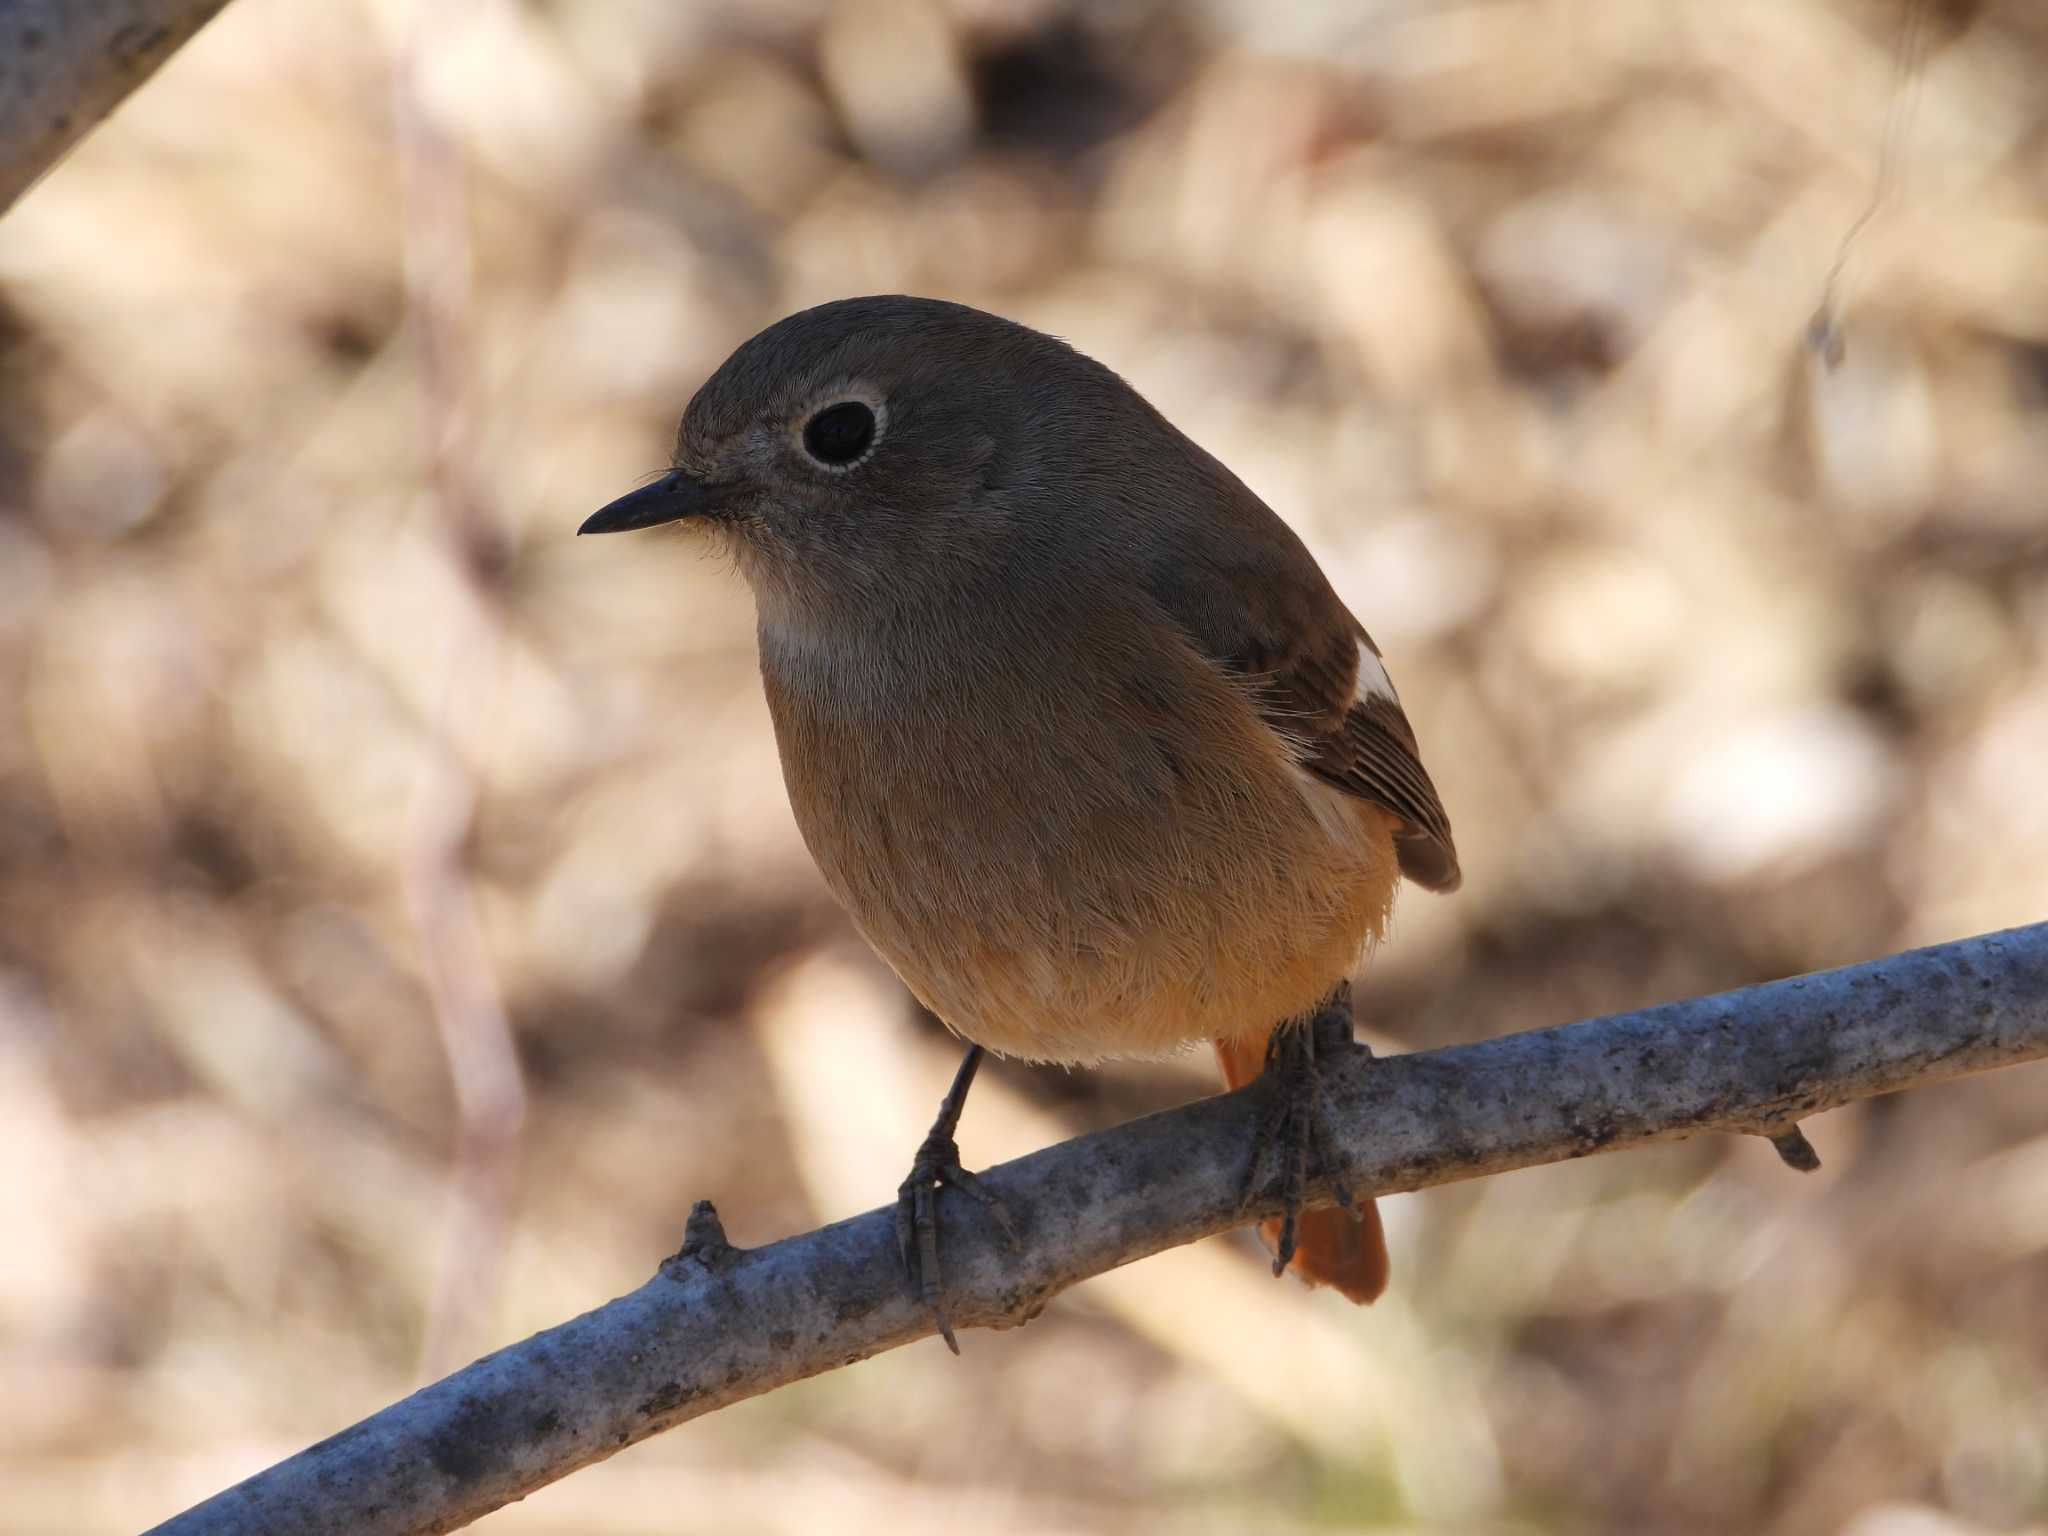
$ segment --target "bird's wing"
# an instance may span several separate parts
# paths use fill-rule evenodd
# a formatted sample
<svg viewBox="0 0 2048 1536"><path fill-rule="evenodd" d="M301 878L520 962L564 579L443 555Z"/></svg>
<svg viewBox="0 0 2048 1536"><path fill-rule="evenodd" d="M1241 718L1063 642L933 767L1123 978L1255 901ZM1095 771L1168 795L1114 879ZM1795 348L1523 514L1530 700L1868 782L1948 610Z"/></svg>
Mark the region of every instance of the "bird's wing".
<svg viewBox="0 0 2048 1536"><path fill-rule="evenodd" d="M1420 755L1416 738L1373 641L1336 595L1303 544L1264 504L1226 473L1228 515L1185 528L1174 559L1159 561L1145 576L1151 595L1214 664L1243 682L1263 721L1292 745L1302 766L1329 784L1382 807L1402 820L1395 846L1404 875L1431 890L1453 891L1462 878L1448 817Z"/></svg>
<svg viewBox="0 0 2048 1536"><path fill-rule="evenodd" d="M1403 875L1430 889L1449 892L1458 886L1461 874L1447 813L1420 756L1417 741L1377 649L1366 632L1345 610L1342 625L1317 625L1318 632L1271 637L1264 645L1252 639L1244 652L1217 658L1222 665L1245 679L1259 713L1269 726L1295 746L1302 766L1331 785L1391 811L1403 821L1395 842Z"/></svg>

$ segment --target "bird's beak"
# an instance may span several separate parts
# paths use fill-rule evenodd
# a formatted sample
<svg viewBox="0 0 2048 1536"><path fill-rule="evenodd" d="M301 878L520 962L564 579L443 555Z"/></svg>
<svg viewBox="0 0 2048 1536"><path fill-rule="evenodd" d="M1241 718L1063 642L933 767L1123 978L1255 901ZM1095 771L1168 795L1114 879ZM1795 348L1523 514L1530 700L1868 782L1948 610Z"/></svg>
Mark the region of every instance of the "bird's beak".
<svg viewBox="0 0 2048 1536"><path fill-rule="evenodd" d="M678 469L611 502L585 520L578 530L579 535L636 530L708 514L733 491L734 486L697 480Z"/></svg>

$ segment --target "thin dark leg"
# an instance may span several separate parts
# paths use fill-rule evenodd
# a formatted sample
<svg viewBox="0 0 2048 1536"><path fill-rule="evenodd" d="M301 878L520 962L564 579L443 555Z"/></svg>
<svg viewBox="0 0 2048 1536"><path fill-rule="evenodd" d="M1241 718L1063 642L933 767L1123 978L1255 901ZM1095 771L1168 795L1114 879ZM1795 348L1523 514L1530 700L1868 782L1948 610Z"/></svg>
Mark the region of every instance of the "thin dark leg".
<svg viewBox="0 0 2048 1536"><path fill-rule="evenodd" d="M998 1198L961 1164L955 1136L967 1097L984 1054L982 1046L969 1046L927 1137L918 1149L911 1172L899 1188L895 1222L899 1251L911 1282L935 1316L941 1335L954 1355L960 1352L943 1300L938 1252L938 1192L948 1186L969 1195L986 1209L1014 1248L1016 1237L1007 1212Z"/></svg>
<svg viewBox="0 0 2048 1536"><path fill-rule="evenodd" d="M1264 1180L1270 1158L1279 1161L1284 1206L1274 1265L1275 1276L1283 1273L1294 1255L1303 1193L1312 1170L1336 1176L1344 1163L1322 1115L1321 1079L1324 1066L1333 1064L1346 1052L1360 1048L1353 1038L1349 983L1340 983L1309 1017L1286 1022L1270 1036L1262 1081L1268 1098L1259 1118L1252 1160L1244 1182L1241 1203L1248 1203ZM1337 1205L1358 1217L1354 1199L1339 1178L1334 1190Z"/></svg>

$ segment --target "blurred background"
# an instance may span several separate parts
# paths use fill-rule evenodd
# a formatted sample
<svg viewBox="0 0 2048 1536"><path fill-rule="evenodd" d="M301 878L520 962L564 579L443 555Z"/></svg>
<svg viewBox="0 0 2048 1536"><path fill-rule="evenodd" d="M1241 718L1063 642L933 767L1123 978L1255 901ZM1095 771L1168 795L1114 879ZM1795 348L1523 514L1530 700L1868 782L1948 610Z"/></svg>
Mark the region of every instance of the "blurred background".
<svg viewBox="0 0 2048 1536"><path fill-rule="evenodd" d="M0 225L0 1530L116 1533L153 1522L461 1362L641 1283L706 1196L748 1245L882 1204L903 1174L956 1057L829 902L785 808L740 582L683 536L575 541L581 517L662 465L681 405L733 345L784 312L835 296L898 289L962 299L1060 334L1120 370L1295 525L1385 650L1457 827L1468 882L1453 899L1409 892L1359 1003L1376 1048L1422 1049L1852 961L2048 914L2048 10L2024 0L1510 0L1456 5L1032 0L237 2ZM1369 1312L1268 1279L1249 1238L1203 1243L1077 1289L1025 1331L921 1345L718 1414L584 1472L485 1523L504 1532L1700 1532L1939 1536L2048 1527L2048 1080L2034 1067L1816 1120L1824 1172L1796 1177L1759 1141L1707 1140L1391 1200L1394 1292ZM1207 1055L1079 1073L1000 1065L976 1093L962 1141L981 1164L1213 1090Z"/></svg>

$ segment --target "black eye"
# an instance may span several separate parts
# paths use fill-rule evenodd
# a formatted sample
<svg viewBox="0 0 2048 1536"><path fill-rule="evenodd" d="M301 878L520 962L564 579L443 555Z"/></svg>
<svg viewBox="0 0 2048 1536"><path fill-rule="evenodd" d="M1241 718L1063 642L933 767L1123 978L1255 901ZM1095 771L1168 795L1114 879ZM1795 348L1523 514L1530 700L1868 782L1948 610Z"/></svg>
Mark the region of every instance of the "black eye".
<svg viewBox="0 0 2048 1536"><path fill-rule="evenodd" d="M802 436L805 449L813 458L827 465L842 466L858 460L873 442L876 426L874 414L866 404L856 401L847 401L830 406L814 415L804 427Z"/></svg>

